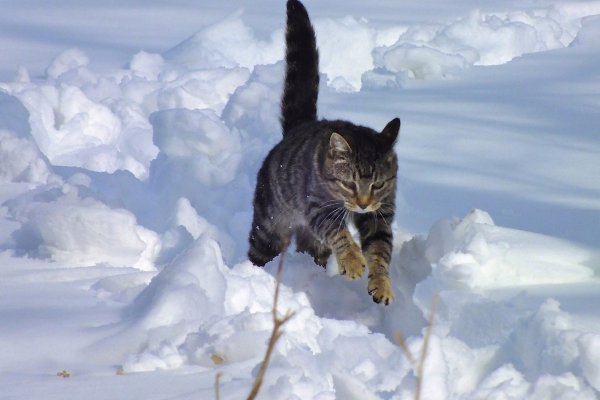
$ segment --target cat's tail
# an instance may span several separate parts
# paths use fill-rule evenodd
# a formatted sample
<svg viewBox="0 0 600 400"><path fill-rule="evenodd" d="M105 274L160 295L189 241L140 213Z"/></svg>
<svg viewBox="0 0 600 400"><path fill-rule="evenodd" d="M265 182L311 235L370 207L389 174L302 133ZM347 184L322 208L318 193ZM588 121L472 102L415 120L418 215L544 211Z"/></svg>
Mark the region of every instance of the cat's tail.
<svg viewBox="0 0 600 400"><path fill-rule="evenodd" d="M314 30L311 24L305 7L298 0L288 0L287 7L286 52L286 72L283 96L281 102L281 122L284 136L293 128L302 123L317 120L317 101L319 84L318 55Z"/></svg>

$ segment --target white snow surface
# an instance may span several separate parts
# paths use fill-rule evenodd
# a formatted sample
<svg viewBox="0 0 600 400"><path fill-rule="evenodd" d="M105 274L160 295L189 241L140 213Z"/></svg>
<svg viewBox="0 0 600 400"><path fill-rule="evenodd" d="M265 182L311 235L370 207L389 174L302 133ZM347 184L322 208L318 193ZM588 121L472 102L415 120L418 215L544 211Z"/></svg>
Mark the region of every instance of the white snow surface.
<svg viewBox="0 0 600 400"><path fill-rule="evenodd" d="M0 86L0 399L215 399L214 379L219 372L221 399L245 399L257 374L273 324L271 313L278 257L264 268L253 266L245 257L256 173L269 149L280 140L279 105L283 75L284 4L275 1L241 2L178 1L168 5L155 1L31 2L0 5L2 24ZM404 121L398 145L400 173L391 270L396 299L388 308L373 303L366 292L366 278L351 282L338 275L333 261L324 271L307 256L290 250L283 266L279 312L294 311L276 347L259 399L413 399L417 372L396 341L400 332L413 355L420 353L434 297L438 299L423 372L422 399L600 399L600 107L600 1L508 1L498 5L481 0L460 0L450 9L430 1L363 2L306 1L316 28L321 57L320 115L329 118L344 118L378 129L396 115ZM68 370L68 379L55 375Z"/></svg>

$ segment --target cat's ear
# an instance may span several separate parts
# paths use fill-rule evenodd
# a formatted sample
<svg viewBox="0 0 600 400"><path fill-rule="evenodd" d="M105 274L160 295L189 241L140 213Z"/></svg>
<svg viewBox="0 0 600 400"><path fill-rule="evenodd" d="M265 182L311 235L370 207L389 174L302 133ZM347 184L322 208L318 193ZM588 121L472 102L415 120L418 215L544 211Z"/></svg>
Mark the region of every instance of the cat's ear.
<svg viewBox="0 0 600 400"><path fill-rule="evenodd" d="M333 132L330 137L330 149L335 152L338 153L351 153L352 151L350 146L346 140L339 134L335 132Z"/></svg>
<svg viewBox="0 0 600 400"><path fill-rule="evenodd" d="M397 139L399 132L401 123L399 118L395 118L389 122L384 128L381 133L382 136L385 137L390 146L393 146Z"/></svg>

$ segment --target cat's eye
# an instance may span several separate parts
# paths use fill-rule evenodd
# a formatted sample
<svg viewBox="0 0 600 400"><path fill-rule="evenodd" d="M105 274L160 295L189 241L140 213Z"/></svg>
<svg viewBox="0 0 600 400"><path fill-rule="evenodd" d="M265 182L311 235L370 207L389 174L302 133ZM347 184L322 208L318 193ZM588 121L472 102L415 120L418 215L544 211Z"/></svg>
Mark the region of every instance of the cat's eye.
<svg viewBox="0 0 600 400"><path fill-rule="evenodd" d="M374 190L378 190L384 187L385 186L385 182L375 182L371 184L371 188Z"/></svg>
<svg viewBox="0 0 600 400"><path fill-rule="evenodd" d="M355 182L349 181L338 181L338 184L343 188L351 192L355 192L357 191L357 187Z"/></svg>

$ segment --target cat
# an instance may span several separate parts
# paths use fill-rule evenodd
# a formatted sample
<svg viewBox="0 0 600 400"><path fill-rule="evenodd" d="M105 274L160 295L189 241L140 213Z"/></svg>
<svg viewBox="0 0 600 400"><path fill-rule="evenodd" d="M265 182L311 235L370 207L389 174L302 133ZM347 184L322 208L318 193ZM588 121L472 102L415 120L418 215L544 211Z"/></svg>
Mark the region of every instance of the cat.
<svg viewBox="0 0 600 400"><path fill-rule="evenodd" d="M318 54L315 34L305 7L298 0L288 0L287 5L286 56L285 84L281 102L281 120L283 139L269 152L258 173L253 205L254 213L249 239L249 259L254 265L263 266L286 249L288 243L295 236L297 251L310 254L318 265L325 266L332 252L336 258L340 273L350 279L360 279L368 265L368 292L376 303L390 304L394 297L389 270L393 238L390 224L394 218L397 167L397 158L393 148L400 130L400 119L394 118L380 132L342 120L317 120L317 101L319 85ZM348 223L353 223L359 232L360 246L354 241L348 229Z"/></svg>

